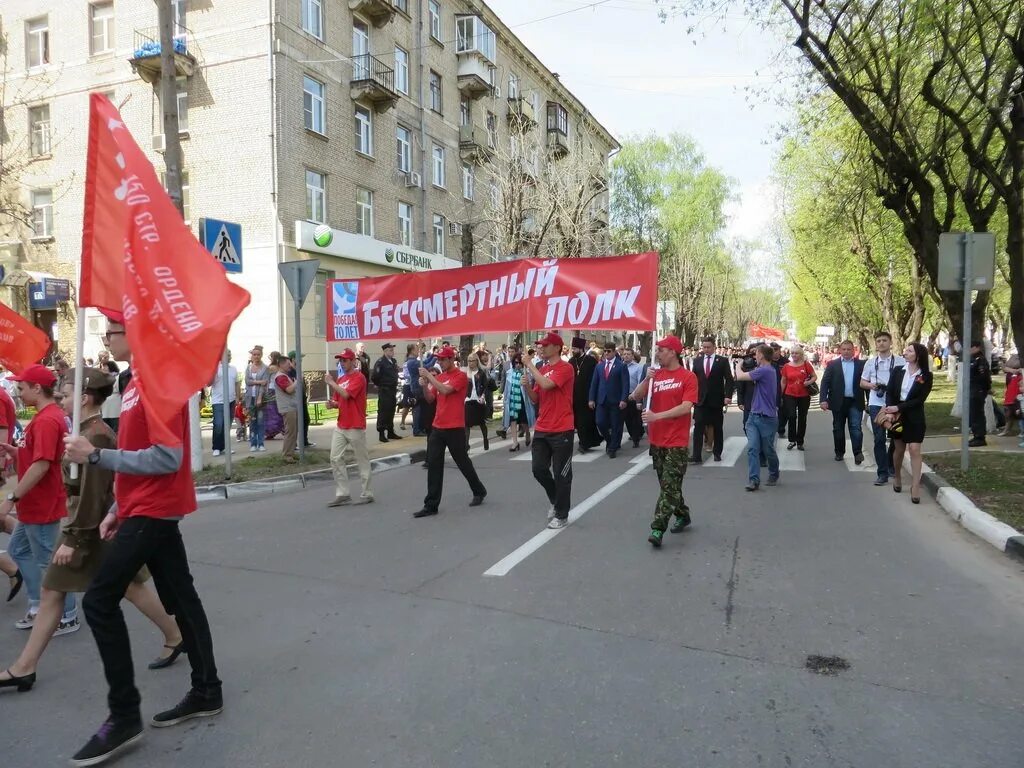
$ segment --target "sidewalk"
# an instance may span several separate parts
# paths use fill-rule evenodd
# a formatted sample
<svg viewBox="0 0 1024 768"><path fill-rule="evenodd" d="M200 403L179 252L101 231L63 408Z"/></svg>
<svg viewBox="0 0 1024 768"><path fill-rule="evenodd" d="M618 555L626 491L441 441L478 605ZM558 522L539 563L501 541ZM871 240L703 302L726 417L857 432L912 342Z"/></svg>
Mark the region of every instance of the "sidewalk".
<svg viewBox="0 0 1024 768"><path fill-rule="evenodd" d="M999 437L991 434L986 437L987 446L970 448L970 453L987 452L994 452L1017 453L1024 455L1024 448L1019 447L1020 438L1015 435L1011 437ZM961 434L926 436L921 449L924 454L935 453L943 453L961 450Z"/></svg>

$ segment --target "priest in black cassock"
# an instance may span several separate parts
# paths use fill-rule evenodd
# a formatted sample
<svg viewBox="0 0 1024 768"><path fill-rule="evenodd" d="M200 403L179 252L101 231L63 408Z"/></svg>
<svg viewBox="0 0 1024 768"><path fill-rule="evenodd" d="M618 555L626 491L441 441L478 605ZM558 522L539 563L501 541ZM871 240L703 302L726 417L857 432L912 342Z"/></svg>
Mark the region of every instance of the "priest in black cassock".
<svg viewBox="0 0 1024 768"><path fill-rule="evenodd" d="M602 440L597 429L595 411L589 408L589 396L591 381L597 365L597 361L594 356L586 352L586 343L583 338L575 337L572 341L572 356L569 362L575 370L573 401L574 421L579 441L578 449L582 454L601 444Z"/></svg>

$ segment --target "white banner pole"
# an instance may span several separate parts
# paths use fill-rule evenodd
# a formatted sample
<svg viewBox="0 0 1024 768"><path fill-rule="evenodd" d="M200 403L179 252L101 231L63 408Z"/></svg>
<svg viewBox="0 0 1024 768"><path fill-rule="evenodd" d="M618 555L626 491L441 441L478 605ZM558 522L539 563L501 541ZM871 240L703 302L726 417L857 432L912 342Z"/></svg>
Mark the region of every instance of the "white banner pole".
<svg viewBox="0 0 1024 768"><path fill-rule="evenodd" d="M84 377L84 348L86 317L85 308L80 306L77 311L76 346L76 359L74 367L75 372L74 383L74 395L71 435L75 438L80 437L80 428L82 404L81 399ZM72 462L69 468L70 478L74 480L78 479L78 464Z"/></svg>

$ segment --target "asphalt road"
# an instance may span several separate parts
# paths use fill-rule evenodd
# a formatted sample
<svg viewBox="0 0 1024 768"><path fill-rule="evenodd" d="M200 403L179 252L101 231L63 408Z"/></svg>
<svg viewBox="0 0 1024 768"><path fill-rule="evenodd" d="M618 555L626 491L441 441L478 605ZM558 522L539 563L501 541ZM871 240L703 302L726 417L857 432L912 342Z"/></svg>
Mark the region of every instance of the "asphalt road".
<svg viewBox="0 0 1024 768"><path fill-rule="evenodd" d="M812 415L806 454L788 454L780 486L745 494L745 456L731 466L709 464L689 471L684 488L696 524L655 552L645 540L657 490L653 471L640 465L645 447L575 465L574 505L598 494L586 513L500 577L483 574L543 530L546 504L526 461L513 461L504 442L473 458L490 493L484 506L469 510L470 490L454 465L448 468L441 516L413 521L425 490L425 472L417 465L374 476L376 505L329 511L328 485L285 496L205 507L183 525L197 583L210 615L226 697L226 712L209 721L148 733L140 748L117 764L126 766L472 768L539 766L751 766L964 767L1021 765L1019 735L1024 727L1019 645L1024 634L1024 568L962 531L928 499L913 507L907 494L872 486L873 473L832 461L829 416ZM53 642L32 693L0 695L4 768L61 765L105 718L104 683L91 636L85 631ZM139 671L145 716L176 702L189 685L184 661L166 672ZM0 646L5 660L12 658L26 636L11 627L24 605L0 606ZM156 653L160 640L129 606L137 667ZM841 657L850 667L830 677L804 667L811 655ZM728 415L727 435L739 436L738 417Z"/></svg>

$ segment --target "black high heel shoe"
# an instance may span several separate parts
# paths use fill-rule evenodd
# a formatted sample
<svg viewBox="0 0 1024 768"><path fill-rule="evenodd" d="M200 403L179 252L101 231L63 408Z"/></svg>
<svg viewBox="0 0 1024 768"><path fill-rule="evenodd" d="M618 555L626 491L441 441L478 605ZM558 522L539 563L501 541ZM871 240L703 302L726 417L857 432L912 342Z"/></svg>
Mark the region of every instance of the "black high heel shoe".
<svg viewBox="0 0 1024 768"><path fill-rule="evenodd" d="M10 590L6 602L11 602L19 593L23 585L23 578L19 569L14 576L9 577L11 584Z"/></svg>
<svg viewBox="0 0 1024 768"><path fill-rule="evenodd" d="M894 492L899 493L902 491L902 486L895 485L891 486L893 487Z"/></svg>
<svg viewBox="0 0 1024 768"><path fill-rule="evenodd" d="M520 445L516 445L512 446L509 448L509 452L518 452L520 449Z"/></svg>
<svg viewBox="0 0 1024 768"><path fill-rule="evenodd" d="M168 657L155 659L148 665L148 669L153 670L160 670L171 666L181 654L185 652L184 642L180 642L177 646L164 645L164 647L170 649L172 652Z"/></svg>
<svg viewBox="0 0 1024 768"><path fill-rule="evenodd" d="M34 672L28 675L22 676L15 676L9 669L5 671L10 677L4 680L0 680L0 688L5 688L12 687L16 688L18 692L27 692L31 690L36 680L36 675Z"/></svg>

